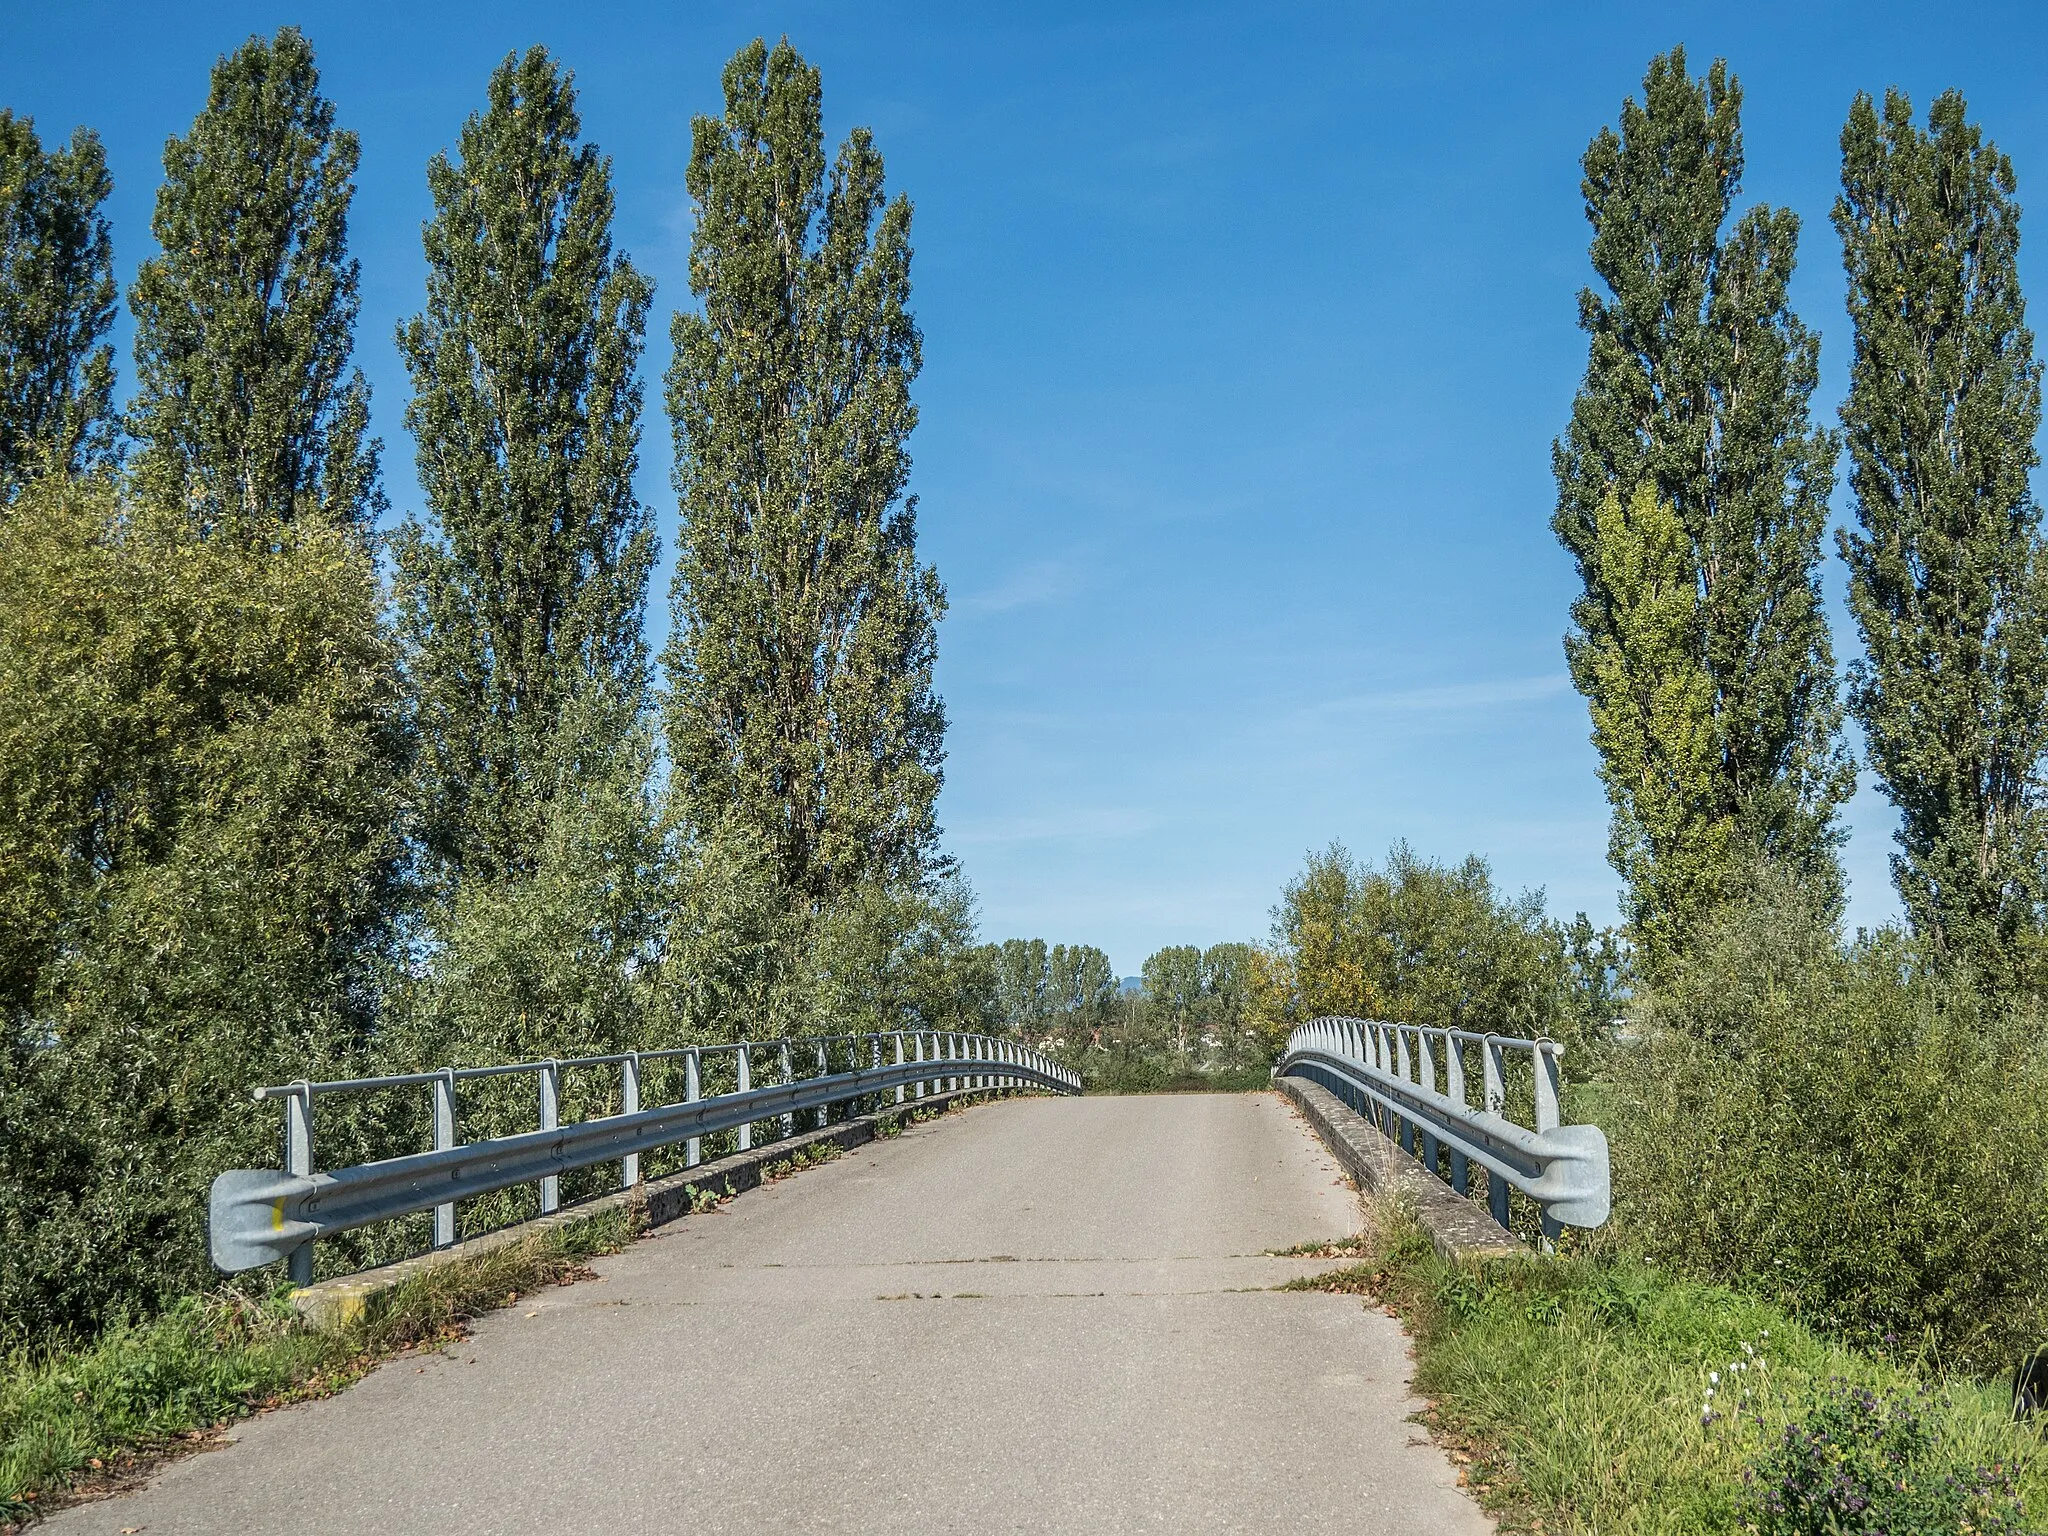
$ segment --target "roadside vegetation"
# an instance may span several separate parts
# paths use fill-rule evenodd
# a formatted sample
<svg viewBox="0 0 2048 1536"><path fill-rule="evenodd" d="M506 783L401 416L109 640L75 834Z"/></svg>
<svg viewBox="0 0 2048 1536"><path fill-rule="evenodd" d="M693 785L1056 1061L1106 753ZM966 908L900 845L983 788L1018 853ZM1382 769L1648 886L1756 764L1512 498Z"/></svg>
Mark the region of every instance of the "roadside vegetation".
<svg viewBox="0 0 2048 1536"><path fill-rule="evenodd" d="M1379 1210L1351 1265L1309 1285L1367 1295L1399 1316L1416 1340L1416 1388L1430 1400L1426 1423L1459 1464L1463 1478L1508 1530L1687 1536L1750 1530L1777 1536L1870 1531L2014 1535L2031 1528L2022 1510L2048 1501L2048 1451L2031 1427L2014 1424L2000 1386L1949 1373L1925 1354L1871 1355L1816 1333L1782 1308L1734 1289L1687 1279L1639 1259L1566 1257L1462 1266L1440 1259L1414 1220L1396 1208Z"/></svg>
<svg viewBox="0 0 2048 1536"><path fill-rule="evenodd" d="M0 1359L0 1530L26 1522L82 1494L122 1486L167 1456L202 1448L215 1431L253 1412L342 1389L395 1353L459 1341L469 1320L547 1284L565 1284L588 1273L583 1261L619 1249L633 1234L628 1214L615 1211L424 1270L396 1290L375 1316L333 1332L309 1327L294 1310L286 1290L264 1295L228 1290L183 1298L147 1320L118 1322L81 1348L42 1354L18 1349Z"/></svg>

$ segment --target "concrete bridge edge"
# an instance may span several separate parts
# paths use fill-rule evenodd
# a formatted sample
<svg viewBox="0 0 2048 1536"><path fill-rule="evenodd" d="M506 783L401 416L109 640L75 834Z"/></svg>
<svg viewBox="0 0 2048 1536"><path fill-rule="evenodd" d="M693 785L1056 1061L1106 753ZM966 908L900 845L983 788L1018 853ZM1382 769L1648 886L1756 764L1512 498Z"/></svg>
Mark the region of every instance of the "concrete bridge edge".
<svg viewBox="0 0 2048 1536"><path fill-rule="evenodd" d="M1531 1250L1474 1201L1460 1195L1324 1087L1297 1075L1276 1076L1272 1086L1293 1103L1363 1193L1397 1198L1410 1205L1437 1252L1451 1262L1528 1256Z"/></svg>

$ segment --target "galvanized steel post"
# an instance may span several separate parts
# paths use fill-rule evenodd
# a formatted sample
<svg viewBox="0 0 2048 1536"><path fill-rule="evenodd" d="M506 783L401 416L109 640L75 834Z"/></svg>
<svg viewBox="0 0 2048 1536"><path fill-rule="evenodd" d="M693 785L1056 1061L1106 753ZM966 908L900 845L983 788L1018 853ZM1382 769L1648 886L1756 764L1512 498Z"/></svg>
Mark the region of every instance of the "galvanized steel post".
<svg viewBox="0 0 2048 1536"><path fill-rule="evenodd" d="M553 1059L539 1065L539 1105L540 1127L543 1131L559 1129L559 1063ZM550 1174L541 1178L540 1207L542 1213L551 1213L559 1209L559 1176Z"/></svg>
<svg viewBox="0 0 2048 1536"><path fill-rule="evenodd" d="M829 1062L826 1044L821 1041L816 1048L818 1070L817 1075L821 1078L829 1075ZM815 1113L815 1124L817 1129L822 1129L827 1125L828 1115L828 1105L819 1105Z"/></svg>
<svg viewBox="0 0 2048 1536"><path fill-rule="evenodd" d="M284 1150L284 1172L295 1176L310 1177L314 1170L313 1096L310 1081L300 1080L285 1101ZM292 1283L299 1286L311 1285L313 1277L314 1244L309 1239L289 1255L288 1274Z"/></svg>
<svg viewBox="0 0 2048 1536"><path fill-rule="evenodd" d="M1535 1078L1534 1109L1535 1128L1540 1133L1553 1129L1560 1124L1560 1068L1557 1057L1563 1048L1553 1042L1539 1039L1532 1054ZM1556 1222L1546 1209L1541 1212L1540 1228L1544 1246L1547 1251L1562 1230L1561 1223Z"/></svg>
<svg viewBox="0 0 2048 1536"><path fill-rule="evenodd" d="M443 1067L432 1085L435 1150L446 1150L458 1144L458 1129L455 1073L451 1067ZM450 1200L434 1207L433 1242L437 1249L451 1247L456 1240L456 1204Z"/></svg>
<svg viewBox="0 0 2048 1536"><path fill-rule="evenodd" d="M1462 1041L1446 1031L1446 1094L1461 1106L1469 1104L1464 1070ZM1469 1163L1465 1154L1453 1147L1449 1156L1452 1186L1460 1196L1469 1194Z"/></svg>
<svg viewBox="0 0 2048 1536"><path fill-rule="evenodd" d="M700 1052L692 1047L685 1055L685 1103L696 1103L701 1095ZM696 1167L701 1159L701 1138L693 1136L686 1141L686 1167Z"/></svg>
<svg viewBox="0 0 2048 1536"><path fill-rule="evenodd" d="M1413 1081L1414 1077L1406 1027L1398 1024L1393 1027L1398 1065L1397 1075L1405 1081ZM1413 1121L1403 1115L1399 1120L1399 1145L1403 1151L1413 1155L1415 1151L1415 1138Z"/></svg>
<svg viewBox="0 0 2048 1536"><path fill-rule="evenodd" d="M1505 1115L1504 1064L1504 1047L1499 1037L1489 1033L1482 1044L1484 1112L1495 1115ZM1489 1210L1496 1222L1506 1228L1510 1216L1509 1187L1505 1180L1489 1172Z"/></svg>
<svg viewBox="0 0 2048 1536"><path fill-rule="evenodd" d="M905 1061L904 1038L902 1032L898 1031L893 1034L894 1046L894 1065L901 1067ZM899 1081L894 1091L894 1102L899 1105L905 1103L906 1091L905 1085Z"/></svg>
<svg viewBox="0 0 2048 1536"><path fill-rule="evenodd" d="M641 1056L637 1053L628 1053L622 1063L622 1112L628 1114L637 1113L641 1106ZM640 1155L636 1152L627 1154L622 1160L622 1189L631 1189L640 1182Z"/></svg>
<svg viewBox="0 0 2048 1536"><path fill-rule="evenodd" d="M737 1068L737 1091L744 1093L752 1089L749 1045L742 1043L735 1048ZM753 1122L749 1121L738 1126L737 1144L739 1151L751 1150L752 1143Z"/></svg>
<svg viewBox="0 0 2048 1536"><path fill-rule="evenodd" d="M791 1052L789 1043L786 1039L779 1043L779 1054L780 1084L786 1086L793 1082L793 1073ZM781 1117L782 1137L787 1138L794 1133L794 1113L786 1113Z"/></svg>
<svg viewBox="0 0 2048 1536"><path fill-rule="evenodd" d="M1418 1058L1422 1085L1430 1092L1435 1093L1437 1080L1434 1053L1429 1031L1425 1028L1417 1031ZM1422 1135L1422 1161L1432 1174L1438 1174L1440 1170L1436 1138L1425 1129Z"/></svg>

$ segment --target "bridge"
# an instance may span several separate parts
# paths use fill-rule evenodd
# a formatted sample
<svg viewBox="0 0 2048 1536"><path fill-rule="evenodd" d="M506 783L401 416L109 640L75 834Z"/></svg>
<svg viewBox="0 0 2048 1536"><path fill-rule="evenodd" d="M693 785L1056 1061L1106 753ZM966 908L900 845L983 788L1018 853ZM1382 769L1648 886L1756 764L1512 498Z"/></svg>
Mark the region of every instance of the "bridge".
<svg viewBox="0 0 2048 1536"><path fill-rule="evenodd" d="M1400 1031L1346 1022L1298 1034L1284 1065L1294 1097L1320 1096L1309 1118L1280 1094L1006 1098L917 1123L807 1172L667 1224L593 1266L597 1275L485 1316L457 1346L388 1363L345 1393L247 1420L224 1449L172 1463L143 1491L58 1513L56 1531L523 1533L873 1529L895 1531L1381 1530L1475 1536L1491 1528L1443 1455L1413 1423L1405 1339L1395 1321L1351 1296L1275 1288L1332 1264L1279 1252L1358 1231L1362 1212L1327 1125L1340 1098L1364 1109L1383 1147L1427 1136L1429 1158L1500 1169L1518 1131L1492 1103L1458 1116L1441 1077L1424 1086ZM1585 1138L1519 1131L1540 1164L1515 1181L1526 1189L1583 1158ZM274 1220L322 1219L314 1199ZM1435 1058L1464 1052L1446 1035Z"/></svg>

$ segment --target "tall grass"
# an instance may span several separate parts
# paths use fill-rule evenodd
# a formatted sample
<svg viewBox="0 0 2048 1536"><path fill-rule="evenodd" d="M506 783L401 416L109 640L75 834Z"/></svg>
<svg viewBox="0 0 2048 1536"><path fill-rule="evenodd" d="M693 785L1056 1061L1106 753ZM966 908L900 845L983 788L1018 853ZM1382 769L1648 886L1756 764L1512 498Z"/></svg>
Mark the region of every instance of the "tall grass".
<svg viewBox="0 0 2048 1536"><path fill-rule="evenodd" d="M1922 1414L1933 1451L1928 1475L1986 1467L2010 1469L2029 1508L2048 1511L2048 1460L2035 1433L2011 1424L2001 1388L1935 1373L1926 1362L1875 1358L1818 1335L1772 1304L1635 1261L1563 1258L1465 1268L1440 1260L1411 1219L1392 1211L1377 1221L1363 1265L1332 1287L1369 1290L1400 1314L1416 1338L1417 1389L1432 1399L1432 1427L1466 1465L1466 1477L1509 1528L1621 1536L1686 1536L1742 1530L1758 1519L1763 1491L1753 1475L1815 1403L1844 1382L1890 1396L1926 1393Z"/></svg>

